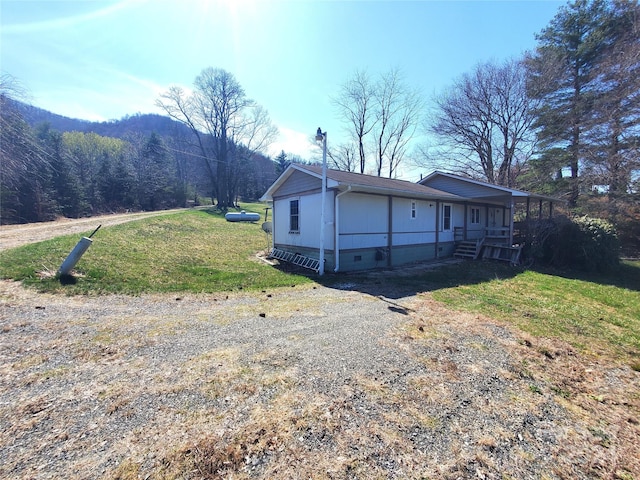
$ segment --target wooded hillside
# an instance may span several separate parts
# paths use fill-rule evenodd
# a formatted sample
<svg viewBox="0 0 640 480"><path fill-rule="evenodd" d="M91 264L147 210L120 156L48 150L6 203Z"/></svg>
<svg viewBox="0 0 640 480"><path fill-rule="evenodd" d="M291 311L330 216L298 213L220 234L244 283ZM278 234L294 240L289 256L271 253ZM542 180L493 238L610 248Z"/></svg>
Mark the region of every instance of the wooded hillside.
<svg viewBox="0 0 640 480"><path fill-rule="evenodd" d="M185 206L211 201L212 188L198 151L192 146L191 132L182 124L162 115L139 114L108 122L90 122L61 116L15 100L3 92L0 98L0 121L2 136L2 176L0 180L0 223L5 224L46 221L62 216L75 218L109 212L133 210L153 210ZM239 180L235 200L256 200L275 179L275 165L268 157L254 153L239 166Z"/></svg>

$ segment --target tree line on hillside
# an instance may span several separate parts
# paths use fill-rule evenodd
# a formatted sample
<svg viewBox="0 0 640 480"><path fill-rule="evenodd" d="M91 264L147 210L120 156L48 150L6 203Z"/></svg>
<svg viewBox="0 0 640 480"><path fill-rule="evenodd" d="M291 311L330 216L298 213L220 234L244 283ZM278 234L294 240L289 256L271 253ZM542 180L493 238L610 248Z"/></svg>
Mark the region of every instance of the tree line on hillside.
<svg viewBox="0 0 640 480"><path fill-rule="evenodd" d="M0 81L0 161L2 168L0 179L0 224L46 221L61 216L74 218L127 210L157 210L196 204L212 190L198 151L192 148L188 131L176 128L161 135L152 130L145 134L144 119L134 118L99 126L122 138L100 135L91 130L90 125L79 125L86 131L59 131L44 121L32 127L24 118L25 106L11 99L21 94L13 79L5 74ZM256 200L275 179L275 164L266 157L255 153L246 156L234 171L243 178L233 193L234 204L239 199ZM137 124L137 128L123 128L121 123L130 123L131 119ZM157 125L157 116L151 116L151 125Z"/></svg>

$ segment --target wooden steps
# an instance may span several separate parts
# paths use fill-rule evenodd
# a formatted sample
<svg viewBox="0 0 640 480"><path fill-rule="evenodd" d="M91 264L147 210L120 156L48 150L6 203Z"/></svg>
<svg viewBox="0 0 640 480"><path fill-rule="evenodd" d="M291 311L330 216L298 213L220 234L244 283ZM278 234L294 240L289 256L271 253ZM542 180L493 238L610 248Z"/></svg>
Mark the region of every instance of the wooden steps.
<svg viewBox="0 0 640 480"><path fill-rule="evenodd" d="M467 241L462 241L457 244L456 249L454 253L454 257L458 258L462 258L477 259L479 255L482 245L482 238L477 240Z"/></svg>
<svg viewBox="0 0 640 480"><path fill-rule="evenodd" d="M488 259L506 261L513 265L517 265L519 263L522 246L493 245L484 245L482 259Z"/></svg>

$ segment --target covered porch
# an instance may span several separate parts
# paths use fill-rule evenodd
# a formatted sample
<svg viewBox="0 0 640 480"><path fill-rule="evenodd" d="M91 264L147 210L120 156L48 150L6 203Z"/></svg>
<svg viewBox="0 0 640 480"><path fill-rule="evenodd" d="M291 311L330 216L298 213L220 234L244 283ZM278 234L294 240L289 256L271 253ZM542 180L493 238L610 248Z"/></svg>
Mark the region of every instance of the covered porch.
<svg viewBox="0 0 640 480"><path fill-rule="evenodd" d="M507 261L513 264L519 263L521 252L524 246L535 241L535 234L538 230L537 226L553 217L558 203L562 203L560 199L499 187L504 191L503 195L492 197L477 198L465 205L464 225L455 229L456 249L454 255L459 258L466 258L475 259L480 258ZM484 229L469 229L467 209L477 202L483 202L486 210ZM497 212L493 217L489 215L490 209L502 210L503 221L496 220Z"/></svg>

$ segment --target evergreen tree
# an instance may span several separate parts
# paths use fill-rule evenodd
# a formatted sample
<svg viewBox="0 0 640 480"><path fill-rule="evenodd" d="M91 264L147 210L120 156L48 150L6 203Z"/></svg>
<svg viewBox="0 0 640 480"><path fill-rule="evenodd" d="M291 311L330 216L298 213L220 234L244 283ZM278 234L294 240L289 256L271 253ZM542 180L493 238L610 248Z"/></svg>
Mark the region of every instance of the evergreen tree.
<svg viewBox="0 0 640 480"><path fill-rule="evenodd" d="M65 152L61 133L51 129L50 124L46 123L39 126L36 134L43 148L47 153L51 170L50 185L51 196L55 199L58 213L68 217L78 217L83 209L80 203L80 188L78 179L74 174Z"/></svg>
<svg viewBox="0 0 640 480"><path fill-rule="evenodd" d="M589 127L590 117L596 94L594 80L599 63L607 46L604 25L609 25L609 12L605 0L577 0L560 9L549 25L537 36L538 46L534 54L528 58L530 96L541 101L543 105L536 111L541 155L545 165L556 170L556 178L562 178L564 169L569 169L569 206L575 208L579 193L579 170L586 153L586 148L584 136Z"/></svg>
<svg viewBox="0 0 640 480"><path fill-rule="evenodd" d="M605 187L614 214L616 202L629 195L634 173L640 170L640 6L635 2L622 0L614 3L608 23L602 26L606 33L604 54L596 70L595 86L597 94L593 106L587 138L590 146L585 159L592 184Z"/></svg>
<svg viewBox="0 0 640 480"><path fill-rule="evenodd" d="M137 188L136 189L138 201L141 208L147 210L153 210L175 205L174 192L172 184L175 173L171 160L163 141L159 135L152 133L142 146L138 155L134 162Z"/></svg>
<svg viewBox="0 0 640 480"><path fill-rule="evenodd" d="M283 173L286 169L291 163L287 158L287 154L286 154L283 149L280 154L275 158L275 169L276 173L278 176Z"/></svg>

